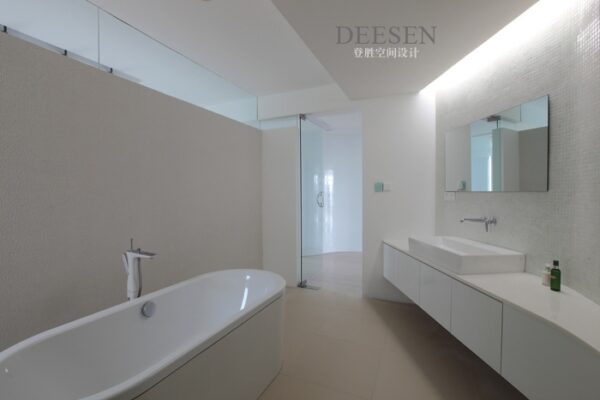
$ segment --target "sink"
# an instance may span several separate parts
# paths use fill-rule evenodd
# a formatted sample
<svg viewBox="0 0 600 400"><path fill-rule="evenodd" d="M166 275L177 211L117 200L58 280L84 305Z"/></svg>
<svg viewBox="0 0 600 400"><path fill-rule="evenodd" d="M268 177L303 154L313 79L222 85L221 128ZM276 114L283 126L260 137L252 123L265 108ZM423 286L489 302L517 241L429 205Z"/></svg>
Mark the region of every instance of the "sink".
<svg viewBox="0 0 600 400"><path fill-rule="evenodd" d="M414 256L430 262L434 266L444 268L457 274L479 274L492 273L523 272L525 265L525 257L522 253L462 238L447 236L432 236L430 237L419 237L409 238L409 252Z"/></svg>

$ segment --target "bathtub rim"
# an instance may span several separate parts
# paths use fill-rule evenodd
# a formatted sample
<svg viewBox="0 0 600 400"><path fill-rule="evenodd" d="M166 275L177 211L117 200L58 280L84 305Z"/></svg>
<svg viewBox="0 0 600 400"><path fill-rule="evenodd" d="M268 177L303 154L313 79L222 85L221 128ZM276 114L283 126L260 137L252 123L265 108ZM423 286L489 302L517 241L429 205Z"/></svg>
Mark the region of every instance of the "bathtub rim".
<svg viewBox="0 0 600 400"><path fill-rule="evenodd" d="M101 391L82 398L79 400L98 400L116 396L128 396L137 397L182 366L224 337L258 313L283 297L286 285L284 279L276 273L261 269L237 268L207 272L144 295L134 300L121 303L85 316L39 333L11 346L0 353L0 364L12 356L27 348L42 342L63 333L104 317L129 308L134 308L155 297L172 292L195 281L225 272L259 272L273 276L276 280L276 287L271 295L253 307L248 309L241 315L229 318L206 338L193 341L175 348L173 352L161 360L118 384Z"/></svg>

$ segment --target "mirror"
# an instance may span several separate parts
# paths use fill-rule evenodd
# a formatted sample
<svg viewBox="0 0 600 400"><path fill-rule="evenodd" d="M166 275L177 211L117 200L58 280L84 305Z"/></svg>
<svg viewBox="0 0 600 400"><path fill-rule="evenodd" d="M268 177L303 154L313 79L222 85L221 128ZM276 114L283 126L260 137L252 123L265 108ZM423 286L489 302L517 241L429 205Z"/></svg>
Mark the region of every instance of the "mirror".
<svg viewBox="0 0 600 400"><path fill-rule="evenodd" d="M548 190L548 147L549 139L548 110L549 96L544 96L476 121L467 126L455 129L446 133L446 171L445 190L452 192L460 191L477 192L540 192Z"/></svg>

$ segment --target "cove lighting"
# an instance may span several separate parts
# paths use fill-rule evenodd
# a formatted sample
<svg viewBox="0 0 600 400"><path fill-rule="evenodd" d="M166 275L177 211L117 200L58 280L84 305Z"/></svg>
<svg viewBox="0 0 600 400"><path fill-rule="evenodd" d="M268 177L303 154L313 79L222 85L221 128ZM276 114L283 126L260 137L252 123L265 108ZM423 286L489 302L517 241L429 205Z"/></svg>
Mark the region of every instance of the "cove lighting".
<svg viewBox="0 0 600 400"><path fill-rule="evenodd" d="M569 0L540 0L515 19L508 24L489 39L451 67L423 89L420 93L430 95L441 89L446 89L457 85L473 75L477 71L494 64L495 60L511 56L511 51L524 42L532 40L552 26L568 9L576 5L579 1Z"/></svg>

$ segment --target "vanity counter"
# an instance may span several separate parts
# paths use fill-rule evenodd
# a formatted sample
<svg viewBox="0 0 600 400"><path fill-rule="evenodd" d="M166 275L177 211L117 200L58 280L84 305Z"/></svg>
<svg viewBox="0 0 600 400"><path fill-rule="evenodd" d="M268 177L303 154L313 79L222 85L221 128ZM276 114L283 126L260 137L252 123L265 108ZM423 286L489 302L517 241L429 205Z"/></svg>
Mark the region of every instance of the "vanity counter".
<svg viewBox="0 0 600 400"><path fill-rule="evenodd" d="M524 311L548 323L573 336L590 347L600 355L600 306L576 291L562 284L561 292L551 291L549 287L542 285L540 276L525 272L519 273L505 273L458 275L410 253L407 239L384 239L384 243L428 265L458 281L499 301Z"/></svg>

